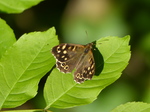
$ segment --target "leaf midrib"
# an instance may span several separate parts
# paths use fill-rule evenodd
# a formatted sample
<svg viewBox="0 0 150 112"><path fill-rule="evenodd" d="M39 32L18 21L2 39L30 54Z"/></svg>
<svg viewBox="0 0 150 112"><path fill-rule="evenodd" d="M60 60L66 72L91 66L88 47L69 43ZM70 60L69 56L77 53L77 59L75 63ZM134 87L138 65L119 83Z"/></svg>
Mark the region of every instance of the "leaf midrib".
<svg viewBox="0 0 150 112"><path fill-rule="evenodd" d="M78 84L76 83L74 83L71 87L67 89L55 99L55 100L45 107L45 109L51 108L49 107L57 101L63 96L70 90Z"/></svg>

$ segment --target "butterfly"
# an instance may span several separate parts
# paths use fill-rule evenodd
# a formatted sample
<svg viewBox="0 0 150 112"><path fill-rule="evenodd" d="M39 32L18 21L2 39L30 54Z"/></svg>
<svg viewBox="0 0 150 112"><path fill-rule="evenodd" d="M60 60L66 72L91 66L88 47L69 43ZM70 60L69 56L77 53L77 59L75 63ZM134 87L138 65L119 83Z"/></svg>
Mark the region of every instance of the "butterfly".
<svg viewBox="0 0 150 112"><path fill-rule="evenodd" d="M75 68L74 76L74 80L78 83L82 83L86 80L91 80L93 76L95 73L95 63L92 50L93 43L90 43L85 45L73 44L63 43L61 44L56 46L52 48L52 53L56 59L56 66L59 70L61 72L65 73L69 73L73 71Z"/></svg>

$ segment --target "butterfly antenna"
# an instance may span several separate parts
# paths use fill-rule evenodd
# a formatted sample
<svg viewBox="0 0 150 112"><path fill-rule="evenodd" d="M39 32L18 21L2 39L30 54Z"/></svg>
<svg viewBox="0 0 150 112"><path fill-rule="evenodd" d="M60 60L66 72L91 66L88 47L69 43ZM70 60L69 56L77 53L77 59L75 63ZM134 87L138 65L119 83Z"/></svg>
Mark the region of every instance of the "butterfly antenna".
<svg viewBox="0 0 150 112"><path fill-rule="evenodd" d="M86 37L89 38L88 35L87 29L86 31L85 29Z"/></svg>

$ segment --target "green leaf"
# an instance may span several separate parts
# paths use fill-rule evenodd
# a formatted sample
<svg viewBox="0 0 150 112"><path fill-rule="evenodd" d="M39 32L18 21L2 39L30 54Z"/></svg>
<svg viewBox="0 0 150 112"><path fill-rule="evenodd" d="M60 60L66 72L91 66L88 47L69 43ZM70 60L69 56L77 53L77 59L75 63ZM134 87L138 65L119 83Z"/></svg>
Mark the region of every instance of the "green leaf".
<svg viewBox="0 0 150 112"><path fill-rule="evenodd" d="M0 108L13 108L20 105L24 103L28 100L32 98L37 94L38 84L41 78L42 77L53 67L54 63L54 61L51 53L50 52L51 48L59 42L56 39L55 30L56 29L52 28L44 32L35 32L27 34L25 34L9 49L7 51L3 56L1 59L0 64Z"/></svg>
<svg viewBox="0 0 150 112"><path fill-rule="evenodd" d="M32 109L28 110L8 110L3 112L51 112L53 111L47 110L46 111L43 109Z"/></svg>
<svg viewBox="0 0 150 112"><path fill-rule="evenodd" d="M42 1L44 0L1 0L0 3L0 11L8 13L20 13L29 8L36 5Z"/></svg>
<svg viewBox="0 0 150 112"><path fill-rule="evenodd" d="M0 27L1 25L0 30L0 59L1 57L6 50L7 49L11 46L14 45L12 44L16 42L15 36L12 29L7 25L5 21L0 18Z"/></svg>
<svg viewBox="0 0 150 112"><path fill-rule="evenodd" d="M44 97L46 101L46 105L45 109L47 109L51 107L60 108L68 108L76 106L88 104L92 102L96 99L98 95L105 87L109 85L115 81L121 76L121 72L124 70L127 65L130 58L130 51L129 40L130 38L131 37L127 36L123 38L113 37L109 37L103 38L97 41L96 45L99 50L103 56L104 60L104 68L101 74L97 76L94 76L92 80L85 81L83 84L77 84L77 83L73 81L73 76L70 72L70 74L64 74L60 72L56 69L54 69L48 78L45 85L44 90Z"/></svg>
<svg viewBox="0 0 150 112"><path fill-rule="evenodd" d="M150 112L150 104L145 103L141 102L130 102L119 106L111 111L112 112Z"/></svg>

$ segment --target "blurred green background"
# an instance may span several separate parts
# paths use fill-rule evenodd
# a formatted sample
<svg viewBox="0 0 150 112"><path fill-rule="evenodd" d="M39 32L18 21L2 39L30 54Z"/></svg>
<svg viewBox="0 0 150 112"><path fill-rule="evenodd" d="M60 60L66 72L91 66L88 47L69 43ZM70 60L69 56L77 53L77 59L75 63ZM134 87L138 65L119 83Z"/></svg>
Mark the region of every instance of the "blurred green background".
<svg viewBox="0 0 150 112"><path fill-rule="evenodd" d="M57 109L51 108L52 111L57 112L108 112L112 109L119 105L127 102L136 101L141 101L145 102L150 103L150 0L123 0L125 1L117 0L54 0L45 0L39 4L27 10L20 14L8 14L0 13L0 17L6 21L9 26L13 29L17 39L23 34L26 33L36 31L43 31L53 26L56 28L58 36L61 42L73 43L80 44L86 44L102 37L111 36L117 36L122 37L130 34L131 38L130 44L131 46L131 58L128 66L123 72L122 76L117 81L106 88L101 92L96 101L90 104L69 109ZM42 94L45 78L43 78L38 86L40 86L38 95L33 99L16 109L25 109L42 108L45 106Z"/></svg>

